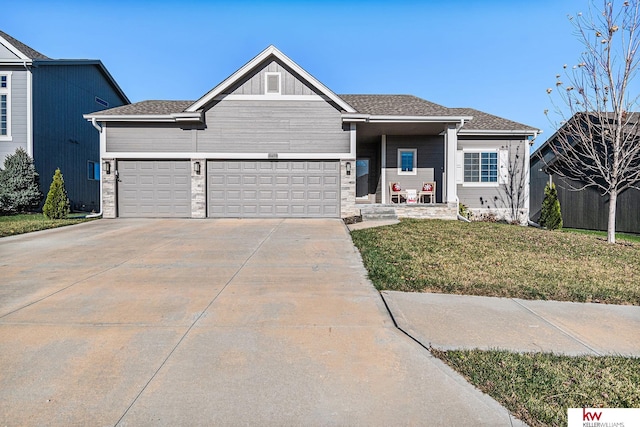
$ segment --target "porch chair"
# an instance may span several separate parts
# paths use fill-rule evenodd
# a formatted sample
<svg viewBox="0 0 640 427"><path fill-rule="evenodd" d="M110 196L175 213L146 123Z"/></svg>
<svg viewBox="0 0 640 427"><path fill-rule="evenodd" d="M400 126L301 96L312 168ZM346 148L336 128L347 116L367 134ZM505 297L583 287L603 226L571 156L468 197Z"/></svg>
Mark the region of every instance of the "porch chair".
<svg viewBox="0 0 640 427"><path fill-rule="evenodd" d="M401 188L400 184L397 182L390 182L389 185L390 197L391 203L397 203L401 203L401 199L404 195L404 193ZM394 197L396 201L394 202Z"/></svg>
<svg viewBox="0 0 640 427"><path fill-rule="evenodd" d="M418 194L418 200L422 203L427 203L422 200L425 198L429 198L429 203L435 204L436 190L436 182L423 182L421 190Z"/></svg>

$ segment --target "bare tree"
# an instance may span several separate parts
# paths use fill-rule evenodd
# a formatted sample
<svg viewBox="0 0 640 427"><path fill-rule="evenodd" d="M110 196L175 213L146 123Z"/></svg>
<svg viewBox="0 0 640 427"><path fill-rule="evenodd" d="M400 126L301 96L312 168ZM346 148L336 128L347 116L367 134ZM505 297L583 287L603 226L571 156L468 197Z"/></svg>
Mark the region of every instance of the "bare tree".
<svg viewBox="0 0 640 427"><path fill-rule="evenodd" d="M508 155L508 161L505 167L507 168L504 175L504 185L501 186L500 199L502 205L509 209L511 222L520 223L522 219L524 206L526 201L529 184L527 178L528 176L525 170L528 158L520 152L520 144L514 150L513 146L510 142L506 148Z"/></svg>
<svg viewBox="0 0 640 427"><path fill-rule="evenodd" d="M567 178L574 191L595 186L609 201L607 240L611 243L615 243L615 227L617 198L620 193L630 188L638 188L640 181L640 134L638 113L632 112L637 108L638 90L632 84L638 70L640 39L640 0L624 1L619 7L612 1L603 0L601 8L595 7L595 0L590 5L588 12L569 17L576 31L576 35L585 48L577 65L570 67L564 66L564 83L561 75L557 75L556 92L565 108L560 108L556 102L553 106L562 119L562 125L548 144L555 154L555 160L547 164L548 172ZM551 87L547 92L552 93Z"/></svg>

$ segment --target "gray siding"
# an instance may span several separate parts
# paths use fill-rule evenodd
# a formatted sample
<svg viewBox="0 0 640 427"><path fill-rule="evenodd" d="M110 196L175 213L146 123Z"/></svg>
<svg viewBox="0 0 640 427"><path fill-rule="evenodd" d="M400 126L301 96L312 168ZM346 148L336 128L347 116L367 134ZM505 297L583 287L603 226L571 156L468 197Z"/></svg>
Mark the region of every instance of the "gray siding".
<svg viewBox="0 0 640 427"><path fill-rule="evenodd" d="M271 62L262 66L257 73L233 86L227 93L238 95L261 95L265 94L265 72L281 72L281 95L312 95L316 93L313 90L288 68L273 59Z"/></svg>
<svg viewBox="0 0 640 427"><path fill-rule="evenodd" d="M408 189L415 189L420 190L423 182L428 181L436 181L436 200L439 204L442 200L442 191L443 187L442 176L444 169L444 137L440 136L387 136L386 155L386 188L383 190L388 192L389 183L394 182L399 182L403 190ZM413 149L417 149L417 166L418 170L416 175L398 175L397 171L398 165L398 149Z"/></svg>
<svg viewBox="0 0 640 427"><path fill-rule="evenodd" d="M87 179L87 161L99 162L99 134L92 125L83 118L83 115L106 108L95 101L96 96L108 102L110 107L122 106L124 102L105 77L95 65L48 65L42 64L33 70L33 117L34 159L41 178L41 189L47 193L55 168L60 168L65 178L65 185L74 210L99 210L99 181Z"/></svg>
<svg viewBox="0 0 640 427"><path fill-rule="evenodd" d="M16 59L19 58L3 45L1 44L0 44L0 59Z"/></svg>
<svg viewBox="0 0 640 427"><path fill-rule="evenodd" d="M134 124L122 123L109 123L107 126L107 152L192 152L196 151L194 140L193 131L188 129L182 129L175 124L155 123L138 123Z"/></svg>
<svg viewBox="0 0 640 427"><path fill-rule="evenodd" d="M11 71L11 92L10 96L11 108L11 131L12 141L0 141L0 167L3 163L7 155L15 153L17 148L22 148L27 150L27 72L24 68L1 68L0 71Z"/></svg>
<svg viewBox="0 0 640 427"><path fill-rule="evenodd" d="M457 192L460 202L470 208L497 209L508 208L505 204L505 185L483 187L467 186L461 184L457 184ZM458 149L487 149L491 150L498 149L508 149L510 143L512 147L511 158L512 160L516 154L515 150L519 146L520 159L526 159L529 155L529 145L527 140L517 139L496 139L498 138L484 139L480 138L468 139L461 138L458 142Z"/></svg>
<svg viewBox="0 0 640 427"><path fill-rule="evenodd" d="M198 131L197 140L197 152L231 152L244 153L248 152L305 153L348 153L350 149L350 133L343 129L340 112L328 103L323 101L246 101L224 100L216 104L206 112L206 130Z"/></svg>

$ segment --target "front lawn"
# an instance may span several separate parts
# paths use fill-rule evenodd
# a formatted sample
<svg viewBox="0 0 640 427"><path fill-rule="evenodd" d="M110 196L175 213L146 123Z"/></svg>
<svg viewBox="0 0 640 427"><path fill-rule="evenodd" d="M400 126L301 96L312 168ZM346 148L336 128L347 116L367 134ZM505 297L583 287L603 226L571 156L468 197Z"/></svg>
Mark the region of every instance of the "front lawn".
<svg viewBox="0 0 640 427"><path fill-rule="evenodd" d="M397 225L352 231L353 241L360 251L371 280L378 289L406 291L427 291L458 294L566 301L640 305L640 244L627 242L610 245L596 236L552 231L495 223L430 220L403 220Z"/></svg>
<svg viewBox="0 0 640 427"><path fill-rule="evenodd" d="M640 359L611 356L598 357L594 356L573 357L541 353L520 354L503 351L484 351L476 350L454 351L443 351L431 349L432 353L459 372L471 383L506 407L517 417L532 426L567 426L567 409L584 407L629 408L640 408Z"/></svg>
<svg viewBox="0 0 640 427"><path fill-rule="evenodd" d="M21 214L17 215L0 216L0 237L3 237L48 229L53 228L76 224L90 220L83 217L87 214L73 215L69 219L55 220L48 220L41 214Z"/></svg>

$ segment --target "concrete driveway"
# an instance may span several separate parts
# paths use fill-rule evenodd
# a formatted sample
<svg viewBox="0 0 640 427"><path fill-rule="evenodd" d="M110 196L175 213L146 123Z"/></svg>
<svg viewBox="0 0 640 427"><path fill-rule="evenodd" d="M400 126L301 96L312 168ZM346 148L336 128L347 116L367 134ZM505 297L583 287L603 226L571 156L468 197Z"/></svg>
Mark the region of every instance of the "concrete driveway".
<svg viewBox="0 0 640 427"><path fill-rule="evenodd" d="M381 299L369 281L344 225L338 220L157 220L103 220L71 227L0 239L0 420L3 425L355 425L510 425L514 422L503 408L475 389L394 327Z"/></svg>

